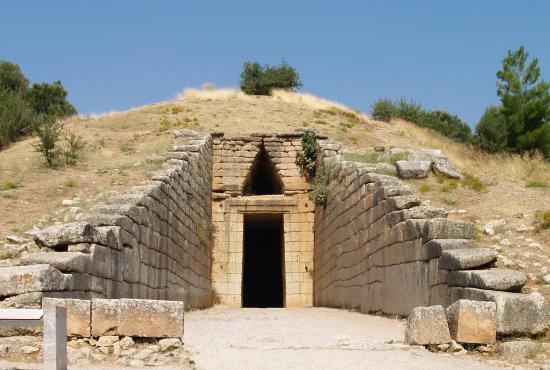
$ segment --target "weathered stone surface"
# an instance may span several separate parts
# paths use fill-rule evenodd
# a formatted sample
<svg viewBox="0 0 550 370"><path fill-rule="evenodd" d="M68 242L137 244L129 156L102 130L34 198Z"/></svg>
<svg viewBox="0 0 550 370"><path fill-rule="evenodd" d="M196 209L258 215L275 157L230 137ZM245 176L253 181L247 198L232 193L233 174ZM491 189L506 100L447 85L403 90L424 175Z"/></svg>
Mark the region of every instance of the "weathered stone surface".
<svg viewBox="0 0 550 370"><path fill-rule="evenodd" d="M440 257L439 266L440 269L451 270L463 270L477 268L488 264L497 260L498 252L493 249L485 248L470 248L466 249L457 249L444 251Z"/></svg>
<svg viewBox="0 0 550 370"><path fill-rule="evenodd" d="M57 306L66 308L67 312L67 336L74 336L89 337L91 333L91 300L70 299L50 298L45 297L42 301L42 308Z"/></svg>
<svg viewBox="0 0 550 370"><path fill-rule="evenodd" d="M542 333L546 331L550 325L550 310L546 301L542 295L538 293L527 294L495 291L470 288L450 288L451 301L462 299L489 301L495 302L497 306L497 334L502 335L534 335Z"/></svg>
<svg viewBox="0 0 550 370"><path fill-rule="evenodd" d="M154 337L158 338L173 337L183 337L184 306L183 302L173 301L166 301L135 299L122 299L118 300L100 299L92 299L92 332L93 336L114 335L140 337Z"/></svg>
<svg viewBox="0 0 550 370"><path fill-rule="evenodd" d="M396 167L398 176L403 179L417 179L426 178L431 167L431 161L412 160L414 161L401 160L396 162Z"/></svg>
<svg viewBox="0 0 550 370"><path fill-rule="evenodd" d="M67 282L65 276L58 270L49 265L40 264L38 265L4 267L0 269L0 296L10 296L18 294L33 292L64 290L67 286Z"/></svg>
<svg viewBox="0 0 550 370"><path fill-rule="evenodd" d="M78 252L37 252L35 253L28 253L22 256L20 261L21 265L47 264L63 272L88 272L90 265L90 255Z"/></svg>
<svg viewBox="0 0 550 370"><path fill-rule="evenodd" d="M96 345L99 347L112 347L115 343L119 342L119 336L100 336L98 340Z"/></svg>
<svg viewBox="0 0 550 370"><path fill-rule="evenodd" d="M489 269L485 270L474 270L450 271L447 276L447 281L449 286L471 287L475 288L504 291L518 291L524 286L527 280L526 275L523 273L518 271L502 269Z"/></svg>
<svg viewBox="0 0 550 370"><path fill-rule="evenodd" d="M536 349L537 351L538 346L536 343L529 341L523 340L518 341L511 341L507 342L499 343L498 347L498 351L500 355L503 359L511 361L519 361L527 359L534 356Z"/></svg>
<svg viewBox="0 0 550 370"><path fill-rule="evenodd" d="M452 220L444 218L433 218L435 219L430 219L424 224L423 233L423 237L424 243L434 239L471 239L473 231L473 223L464 221Z"/></svg>
<svg viewBox="0 0 550 370"><path fill-rule="evenodd" d="M497 320L496 315L496 303L483 301L458 300L446 309L446 315L449 326L451 337L458 342L465 343L490 344L495 343L496 339Z"/></svg>
<svg viewBox="0 0 550 370"><path fill-rule="evenodd" d="M41 247L45 247L52 248L56 246L61 246L80 243L95 243L99 242L99 235L96 229L91 224L84 222L79 222L75 223L71 223L52 226L38 232L35 236L35 243Z"/></svg>
<svg viewBox="0 0 550 370"><path fill-rule="evenodd" d="M448 177L458 179L462 179L463 177L457 169L449 162L447 158L443 157L435 158L432 162L432 168L435 173L447 176Z"/></svg>
<svg viewBox="0 0 550 370"><path fill-rule="evenodd" d="M443 218L447 217L448 212L443 208L438 208L426 206L419 206L408 209L407 213L410 218L417 219L439 218Z"/></svg>
<svg viewBox="0 0 550 370"><path fill-rule="evenodd" d="M174 349L180 348L182 347L182 343L180 339L178 338L167 338L159 340L159 347L160 351L164 352L167 351Z"/></svg>
<svg viewBox="0 0 550 370"><path fill-rule="evenodd" d="M435 258L440 257L443 252L447 250L464 249L468 248L470 244L470 240L466 239L435 239L428 242L424 245L424 252L426 260Z"/></svg>
<svg viewBox="0 0 550 370"><path fill-rule="evenodd" d="M421 307L417 307L413 309L407 320L407 324L405 332L405 343L413 345L424 345L448 343L452 340L451 339L443 306L437 305L439 306Z"/></svg>

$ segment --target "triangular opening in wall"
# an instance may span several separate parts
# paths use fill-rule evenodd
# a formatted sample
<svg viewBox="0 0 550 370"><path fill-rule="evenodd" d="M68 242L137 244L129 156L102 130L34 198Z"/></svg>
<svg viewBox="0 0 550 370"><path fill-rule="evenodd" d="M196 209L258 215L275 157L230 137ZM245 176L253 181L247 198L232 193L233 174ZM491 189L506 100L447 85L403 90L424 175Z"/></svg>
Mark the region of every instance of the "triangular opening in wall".
<svg viewBox="0 0 550 370"><path fill-rule="evenodd" d="M244 195L257 195L280 194L284 194L284 185L274 164L271 160L265 149L263 142L255 158L250 170L244 182L243 191Z"/></svg>

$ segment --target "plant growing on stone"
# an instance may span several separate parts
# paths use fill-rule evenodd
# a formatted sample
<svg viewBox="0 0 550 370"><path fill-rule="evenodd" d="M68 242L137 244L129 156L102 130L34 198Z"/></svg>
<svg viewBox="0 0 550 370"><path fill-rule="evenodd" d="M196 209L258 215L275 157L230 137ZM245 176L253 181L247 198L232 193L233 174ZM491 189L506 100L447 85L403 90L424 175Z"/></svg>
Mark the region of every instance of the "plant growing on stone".
<svg viewBox="0 0 550 370"><path fill-rule="evenodd" d="M305 131L302 136L302 151L298 152L296 159L296 164L303 168L306 172L311 179L315 174L316 163L317 157L317 147L316 136L315 132L311 131Z"/></svg>

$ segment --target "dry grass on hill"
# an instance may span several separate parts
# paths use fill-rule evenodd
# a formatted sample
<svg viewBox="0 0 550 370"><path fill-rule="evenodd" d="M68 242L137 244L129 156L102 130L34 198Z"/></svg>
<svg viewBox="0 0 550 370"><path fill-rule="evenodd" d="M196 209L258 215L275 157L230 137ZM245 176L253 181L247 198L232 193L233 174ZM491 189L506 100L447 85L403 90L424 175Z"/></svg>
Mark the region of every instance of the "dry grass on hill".
<svg viewBox="0 0 550 370"><path fill-rule="evenodd" d="M282 132L307 127L315 129L359 152L371 151L374 146L413 148L425 147L441 149L462 170L483 178L495 178L496 185L488 187L486 192L478 192L463 186L453 188L439 183L435 177L410 183L435 205L466 210L465 214L451 216L478 220L482 223L496 216L509 217L519 213L532 215L535 210L549 208L550 198L548 188L527 188L528 182L536 180L550 186L550 164L538 158L521 158L517 156L489 155L453 142L433 132L402 121L387 123L370 120L367 116L343 105L310 95L278 91L272 96L248 96L237 90L208 88L203 90L185 89L175 100L147 105L126 111L75 117L68 126L83 137L87 144L83 160L78 166L56 170L47 170L41 165L39 156L32 149L35 138L29 137L0 152L0 184L13 183L20 186L16 189L0 191L0 241L8 234L25 231L45 215L52 215L60 206L62 200L78 195L92 203L112 190L118 191L147 178L149 171L161 165L159 161L145 161L168 149L171 145L184 139L174 139L171 131L176 128L186 128L202 132L220 130L229 135L238 135L255 132Z"/></svg>

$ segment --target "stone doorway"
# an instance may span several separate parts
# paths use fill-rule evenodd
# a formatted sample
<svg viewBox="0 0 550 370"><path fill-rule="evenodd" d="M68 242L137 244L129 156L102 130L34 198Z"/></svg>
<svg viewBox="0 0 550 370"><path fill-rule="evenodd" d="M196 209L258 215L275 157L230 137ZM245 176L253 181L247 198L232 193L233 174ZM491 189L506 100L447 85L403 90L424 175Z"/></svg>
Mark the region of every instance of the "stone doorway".
<svg viewBox="0 0 550 370"><path fill-rule="evenodd" d="M282 214L244 214L243 257L242 302L242 307L284 307L284 226Z"/></svg>

